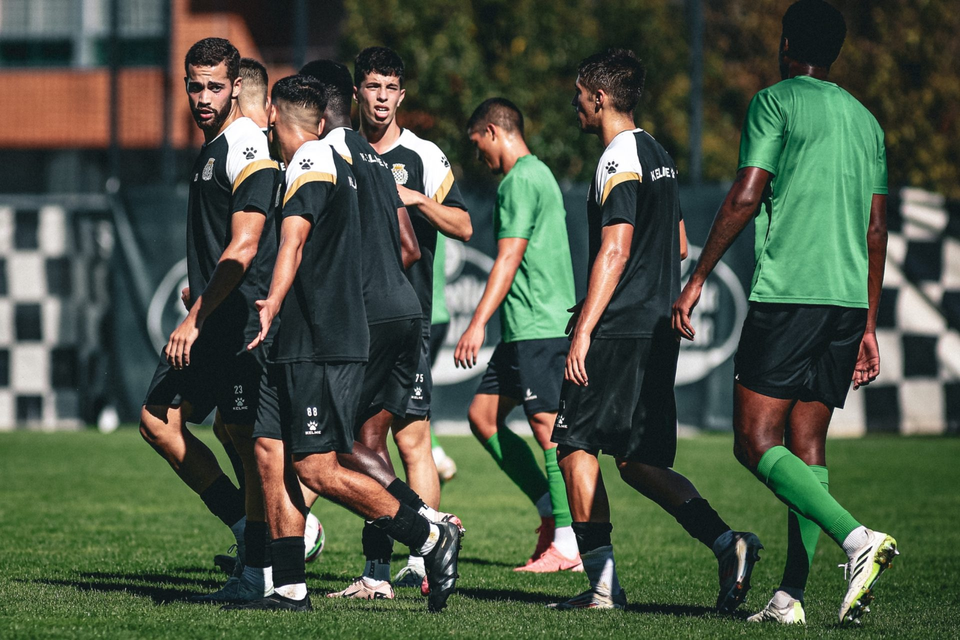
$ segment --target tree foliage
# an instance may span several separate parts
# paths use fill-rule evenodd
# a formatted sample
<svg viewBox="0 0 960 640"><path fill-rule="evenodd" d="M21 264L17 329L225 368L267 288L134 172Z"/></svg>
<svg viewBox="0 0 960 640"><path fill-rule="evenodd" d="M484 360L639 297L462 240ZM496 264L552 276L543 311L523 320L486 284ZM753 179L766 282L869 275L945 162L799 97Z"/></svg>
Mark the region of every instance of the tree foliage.
<svg viewBox="0 0 960 640"><path fill-rule="evenodd" d="M637 112L637 123L652 132L674 156L683 175L689 162L689 30L684 0L345 0L346 16L341 42L343 57L349 60L363 47L381 43L398 51L407 63L407 91L400 122L442 146L459 170L481 174L463 130L467 119L479 102L497 94L513 100L524 111L530 148L546 162L560 179L588 180L601 147L595 137L579 135L570 102L579 59L609 46L632 48L642 57L648 70L645 93ZM955 64L960 58L960 15L947 0L874 1L834 0L848 21L848 38L830 77L863 102L876 116L886 132L891 185L920 186L960 198L960 77ZM723 0L704 4L703 172L705 180L730 180L735 172L741 123L753 93L779 80L777 61L781 16L791 2L779 0Z"/></svg>

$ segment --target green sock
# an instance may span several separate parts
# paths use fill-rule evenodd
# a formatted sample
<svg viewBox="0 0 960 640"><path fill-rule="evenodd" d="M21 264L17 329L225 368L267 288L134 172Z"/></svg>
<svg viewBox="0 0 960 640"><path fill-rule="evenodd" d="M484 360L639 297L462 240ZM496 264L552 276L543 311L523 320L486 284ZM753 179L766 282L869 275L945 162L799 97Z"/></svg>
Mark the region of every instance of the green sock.
<svg viewBox="0 0 960 640"><path fill-rule="evenodd" d="M436 448L440 446L440 444L436 437L436 436L432 428L430 429L431 441L431 448Z"/></svg>
<svg viewBox="0 0 960 640"><path fill-rule="evenodd" d="M508 476L534 504L549 490L548 482L527 443L523 439L504 426L499 428L497 433L492 436L484 445L500 467Z"/></svg>
<svg viewBox="0 0 960 640"><path fill-rule="evenodd" d="M821 530L817 524L799 514L791 509L788 513L788 544L786 558L786 563L781 583L781 587L803 590L807 582ZM828 470L825 466L809 465L810 469L817 477L821 485L825 490L829 491L829 481Z"/></svg>
<svg viewBox="0 0 960 640"><path fill-rule="evenodd" d="M824 489L817 476L805 463L783 446L779 445L771 448L760 458L755 475L769 487L778 498L806 518L813 521L837 543L841 544L850 532L861 525Z"/></svg>
<svg viewBox="0 0 960 640"><path fill-rule="evenodd" d="M557 448L553 447L544 451L545 465L554 518L556 527L572 526L572 518L570 513L565 483L557 461Z"/></svg>

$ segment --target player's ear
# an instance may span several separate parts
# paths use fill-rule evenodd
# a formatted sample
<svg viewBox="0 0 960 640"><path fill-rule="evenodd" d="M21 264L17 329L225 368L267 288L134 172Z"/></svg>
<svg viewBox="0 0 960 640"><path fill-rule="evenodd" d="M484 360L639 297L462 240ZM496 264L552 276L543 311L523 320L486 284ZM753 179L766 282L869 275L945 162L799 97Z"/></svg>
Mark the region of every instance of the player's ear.
<svg viewBox="0 0 960 640"><path fill-rule="evenodd" d="M317 133L318 137L322 137L324 133L326 124L326 117L321 117L318 124Z"/></svg>
<svg viewBox="0 0 960 640"><path fill-rule="evenodd" d="M488 135L491 137L491 141L496 141L500 133L499 129L492 123L488 123L485 128L484 135Z"/></svg>
<svg viewBox="0 0 960 640"><path fill-rule="evenodd" d="M234 80L232 88L232 98L238 98L242 87L242 76L238 75L238 77Z"/></svg>
<svg viewBox="0 0 960 640"><path fill-rule="evenodd" d="M398 106L402 103L405 97L405 89L401 88L399 92L399 99L397 105Z"/></svg>
<svg viewBox="0 0 960 640"><path fill-rule="evenodd" d="M597 89L594 95L595 111L599 111L600 109L604 107L608 97L606 93L603 89Z"/></svg>
<svg viewBox="0 0 960 640"><path fill-rule="evenodd" d="M353 88L353 98L354 102L359 102L358 97L358 89L355 85Z"/></svg>

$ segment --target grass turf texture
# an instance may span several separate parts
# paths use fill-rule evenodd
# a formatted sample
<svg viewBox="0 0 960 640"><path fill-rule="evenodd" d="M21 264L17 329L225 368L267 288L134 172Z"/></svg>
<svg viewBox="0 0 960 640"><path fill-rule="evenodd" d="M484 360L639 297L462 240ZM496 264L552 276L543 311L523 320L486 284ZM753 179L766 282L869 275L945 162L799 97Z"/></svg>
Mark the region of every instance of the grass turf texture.
<svg viewBox="0 0 960 640"><path fill-rule="evenodd" d="M960 531L960 439L879 438L830 442L831 488L858 518L897 536L903 555L881 581L874 610L858 630L837 629L833 622L846 584L836 564L845 560L840 550L823 535L807 591L807 630L748 624L743 618L763 606L780 576L785 548L785 507L732 459L730 437L712 436L682 441L676 469L687 474L734 528L755 530L767 548L753 575L754 590L734 618L711 613L716 594L716 562L710 552L683 532L673 519L619 481L609 458L603 460L613 513L613 537L620 575L630 603L627 612L554 612L542 606L585 589L583 574L523 575L510 571L532 552L538 520L534 509L471 437L443 438L443 445L459 466L459 476L444 488L443 508L460 514L468 530L461 557L459 589L444 614L430 616L417 589L400 589L396 601L327 600L322 594L344 587L361 569L359 518L323 500L314 507L326 530L327 547L307 572L315 613L221 612L217 607L183 602L188 596L218 589L225 577L213 568L212 556L230 546L230 534L131 428L107 436L94 432L51 434L20 432L0 435L0 638L73 637L96 638L412 637L645 637L678 638L831 636L945 638L960 634L958 594ZM208 428L196 431L221 455ZM398 545L393 571L404 566Z"/></svg>

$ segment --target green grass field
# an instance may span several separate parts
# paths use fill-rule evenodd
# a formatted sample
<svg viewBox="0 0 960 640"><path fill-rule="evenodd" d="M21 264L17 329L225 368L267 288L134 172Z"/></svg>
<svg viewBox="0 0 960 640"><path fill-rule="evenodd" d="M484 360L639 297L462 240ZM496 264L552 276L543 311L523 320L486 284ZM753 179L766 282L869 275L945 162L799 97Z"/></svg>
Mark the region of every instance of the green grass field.
<svg viewBox="0 0 960 640"><path fill-rule="evenodd" d="M807 629L747 624L743 618L765 604L780 575L785 547L785 508L732 458L730 438L715 435L681 442L677 469L689 476L734 529L753 529L767 546L754 574L754 589L737 617L720 617L710 611L716 596L716 563L711 553L685 534L672 518L619 482L609 459L603 467L611 497L618 568L630 605L627 611L552 612L542 605L582 591L587 580L581 574L527 575L510 571L532 552L538 520L532 507L471 437L445 437L443 444L458 463L460 475L444 489L443 509L459 513L468 529L461 557L459 590L444 613L428 616L424 599L413 589L400 590L395 601L362 602L323 599L322 594L343 587L362 567L358 517L324 501L314 507L327 532L327 547L318 561L307 567L315 611L311 614L223 612L214 606L185 603L187 596L216 589L224 579L213 567L212 556L226 551L231 536L131 428L106 436L93 431L66 434L0 433L0 638L78 637L89 638L272 638L583 637L638 637L681 638L818 636L948 638L960 636L960 557L960 439L877 438L830 443L831 491L865 523L893 533L903 554L881 581L876 604L860 629L840 629L833 626L845 583L838 565L845 557L827 537L822 537L807 593ZM209 429L200 429L201 437L213 443Z"/></svg>

